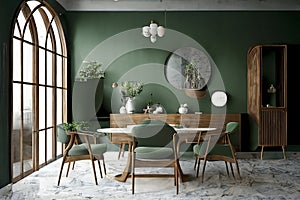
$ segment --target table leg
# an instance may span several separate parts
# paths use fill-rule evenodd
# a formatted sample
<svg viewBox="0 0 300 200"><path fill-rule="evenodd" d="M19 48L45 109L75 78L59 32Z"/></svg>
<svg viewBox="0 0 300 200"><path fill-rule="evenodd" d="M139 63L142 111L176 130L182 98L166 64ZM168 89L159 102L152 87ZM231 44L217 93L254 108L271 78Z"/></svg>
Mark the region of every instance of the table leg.
<svg viewBox="0 0 300 200"><path fill-rule="evenodd" d="M123 169L123 173L119 175L116 175L114 179L121 182L126 182L127 179L131 172L131 168L132 156L132 144L130 143L128 143L129 147L128 150L128 154L127 163L124 170Z"/></svg>

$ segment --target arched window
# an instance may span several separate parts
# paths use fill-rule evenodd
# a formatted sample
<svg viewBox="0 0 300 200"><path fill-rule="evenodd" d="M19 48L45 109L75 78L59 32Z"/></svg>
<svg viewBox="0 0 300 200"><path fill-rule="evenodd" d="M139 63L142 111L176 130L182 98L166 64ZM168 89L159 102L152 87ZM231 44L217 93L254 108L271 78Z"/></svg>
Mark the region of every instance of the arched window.
<svg viewBox="0 0 300 200"><path fill-rule="evenodd" d="M28 0L23 2L16 16L14 23L12 42L12 59L13 63L12 76L12 123L11 140L12 182L15 182L35 171L41 167L56 159L62 152L62 146L56 142L56 124L67 121L67 52L63 30L58 16L50 6L45 1L33 0Z"/></svg>

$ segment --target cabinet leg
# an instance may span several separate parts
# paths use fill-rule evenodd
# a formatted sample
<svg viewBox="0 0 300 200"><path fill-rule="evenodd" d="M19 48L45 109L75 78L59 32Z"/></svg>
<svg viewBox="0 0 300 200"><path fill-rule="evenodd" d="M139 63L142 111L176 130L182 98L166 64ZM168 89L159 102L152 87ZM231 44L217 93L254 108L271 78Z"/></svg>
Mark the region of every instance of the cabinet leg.
<svg viewBox="0 0 300 200"><path fill-rule="evenodd" d="M284 160L286 159L286 157L285 148L283 144L282 148Z"/></svg>
<svg viewBox="0 0 300 200"><path fill-rule="evenodd" d="M263 155L264 147L263 145L261 149L261 154L260 159L262 160L263 159Z"/></svg>

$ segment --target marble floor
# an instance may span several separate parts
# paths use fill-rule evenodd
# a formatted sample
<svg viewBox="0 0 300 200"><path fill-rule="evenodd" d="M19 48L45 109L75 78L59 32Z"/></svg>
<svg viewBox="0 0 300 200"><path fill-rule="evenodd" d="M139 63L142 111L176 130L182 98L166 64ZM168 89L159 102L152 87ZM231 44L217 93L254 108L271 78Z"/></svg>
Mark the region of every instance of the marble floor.
<svg viewBox="0 0 300 200"><path fill-rule="evenodd" d="M180 184L178 196L176 194L172 178L140 178L136 179L136 192L133 196L131 193L131 181L130 177L126 182L119 182L114 180L114 176L122 172L126 163L127 155L117 160L117 152L107 152L105 155L106 162L107 174L102 180L98 170L98 185L95 185L90 162L86 161L77 162L75 170L69 172L69 177L65 177L66 166L59 186L57 186L58 175L61 159L54 162L14 184L9 185L0 189L0 200L20 200L25 199L36 200L41 199L46 200L55 199L59 200L96 199L158 199L162 200L177 199L265 199L300 199L300 152L287 152L287 159L284 160L280 157L270 157L263 160L258 159L258 154L250 153L242 153L238 155L242 179L236 180L227 176L224 162L208 162L206 170L203 184L200 178L195 178L194 165L194 160L190 157L182 158L180 162L184 173L189 176L189 181ZM164 169L157 169L161 171Z"/></svg>

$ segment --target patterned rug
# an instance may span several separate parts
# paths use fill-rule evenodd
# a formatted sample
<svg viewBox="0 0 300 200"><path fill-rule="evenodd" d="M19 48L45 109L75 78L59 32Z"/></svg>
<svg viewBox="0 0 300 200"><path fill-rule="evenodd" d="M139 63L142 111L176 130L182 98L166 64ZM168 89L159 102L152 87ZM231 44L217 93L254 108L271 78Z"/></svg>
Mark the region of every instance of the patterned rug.
<svg viewBox="0 0 300 200"><path fill-rule="evenodd" d="M124 157L117 159L117 152L106 152L105 157L106 161L107 175L101 180L99 170L96 165L98 180L98 185L95 184L90 161L81 161L76 163L75 170L70 170L69 177L65 177L65 174L67 166L65 166L60 186L57 186L58 176L61 160L61 158L27 177L12 185L8 185L0 190L1 199L6 200L11 199L15 200L26 199L34 200L39 199L47 200L51 199L64 200L69 199L74 200L81 199L149 199L153 200L186 199L190 200L197 199L300 199L300 153L295 153L287 152L287 160L277 159L260 160L256 158L238 159L240 167L242 180L235 180L232 176L228 177L226 171L224 162L208 162L205 173L204 183L201 183L201 176L195 178L194 163L194 159L182 159L180 162L184 174L189 177L188 181L180 183L178 196L177 196L173 178L137 178L135 186L135 194L131 195L131 178L128 178L126 182L121 182L114 180L114 176L121 173L126 164L127 157L126 152ZM164 172L163 169L149 169L149 172Z"/></svg>

